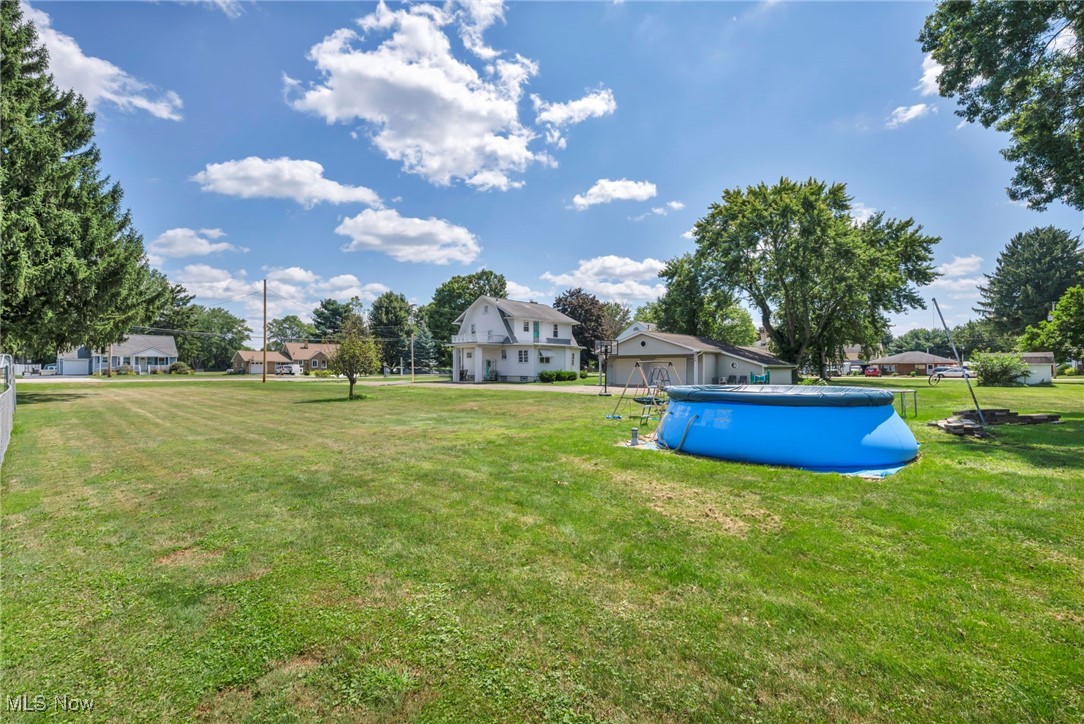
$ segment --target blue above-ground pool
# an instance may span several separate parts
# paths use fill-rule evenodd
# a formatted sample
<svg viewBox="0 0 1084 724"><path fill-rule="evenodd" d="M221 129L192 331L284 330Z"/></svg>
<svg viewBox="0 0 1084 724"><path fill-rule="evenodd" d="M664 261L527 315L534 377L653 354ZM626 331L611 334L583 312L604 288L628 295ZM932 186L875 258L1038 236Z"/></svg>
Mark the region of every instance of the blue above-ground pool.
<svg viewBox="0 0 1084 724"><path fill-rule="evenodd" d="M888 474L917 457L918 444L910 429L894 410L892 392L858 387L812 387L776 385L716 386L675 386L667 388L670 403L656 433L660 446L691 454L744 462L788 466L826 472Z"/></svg>

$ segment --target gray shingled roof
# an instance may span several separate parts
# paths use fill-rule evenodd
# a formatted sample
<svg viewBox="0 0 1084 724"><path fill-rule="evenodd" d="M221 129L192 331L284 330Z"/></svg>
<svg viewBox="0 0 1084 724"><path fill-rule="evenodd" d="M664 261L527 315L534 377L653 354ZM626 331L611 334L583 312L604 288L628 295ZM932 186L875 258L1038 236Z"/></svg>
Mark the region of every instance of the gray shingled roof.
<svg viewBox="0 0 1084 724"><path fill-rule="evenodd" d="M794 365L786 362L755 347L739 346L698 336L651 331L638 333L632 336L644 335L690 348L696 351L719 351L769 367L794 367ZM619 356L641 356L636 354Z"/></svg>
<svg viewBox="0 0 1084 724"><path fill-rule="evenodd" d="M534 302L525 302L506 299L490 298L499 309L506 314L513 317L536 319L543 321L579 325L579 322L547 305Z"/></svg>
<svg viewBox="0 0 1084 724"><path fill-rule="evenodd" d="M1022 361L1029 364L1054 364L1055 362L1054 356L1052 352L1030 352L1028 353L1021 353L1019 356Z"/></svg>
<svg viewBox="0 0 1084 724"><path fill-rule="evenodd" d="M956 364L956 360L938 356L919 351L909 351L889 356L869 360L869 364L881 365L886 364Z"/></svg>

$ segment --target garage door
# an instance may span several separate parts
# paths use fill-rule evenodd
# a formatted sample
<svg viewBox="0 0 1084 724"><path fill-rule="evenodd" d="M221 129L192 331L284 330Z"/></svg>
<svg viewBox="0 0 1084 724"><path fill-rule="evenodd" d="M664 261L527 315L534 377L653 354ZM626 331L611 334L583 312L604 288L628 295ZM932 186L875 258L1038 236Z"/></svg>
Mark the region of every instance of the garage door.
<svg viewBox="0 0 1084 724"><path fill-rule="evenodd" d="M61 360L58 366L61 375L89 375L89 369L90 361L85 359L78 359L76 360Z"/></svg>

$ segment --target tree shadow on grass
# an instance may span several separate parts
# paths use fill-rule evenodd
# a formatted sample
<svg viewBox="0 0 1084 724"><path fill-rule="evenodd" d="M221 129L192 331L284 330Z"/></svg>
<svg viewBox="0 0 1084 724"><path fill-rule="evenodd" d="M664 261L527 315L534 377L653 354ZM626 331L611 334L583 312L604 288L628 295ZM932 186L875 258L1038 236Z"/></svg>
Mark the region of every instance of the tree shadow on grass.
<svg viewBox="0 0 1084 724"><path fill-rule="evenodd" d="M1036 468L1061 468L1084 469L1084 420L1073 419L1054 424L1022 425L997 425L989 427L994 437L987 445L975 446L974 450L979 454L1006 454L1016 457Z"/></svg>
<svg viewBox="0 0 1084 724"><path fill-rule="evenodd" d="M72 401L86 396L86 393L76 393L30 392L18 391L16 398L16 406Z"/></svg>
<svg viewBox="0 0 1084 724"><path fill-rule="evenodd" d="M355 398L338 397L334 398L316 399L300 400L295 402L294 404L313 404L336 403L356 402L370 398L366 395L355 395Z"/></svg>

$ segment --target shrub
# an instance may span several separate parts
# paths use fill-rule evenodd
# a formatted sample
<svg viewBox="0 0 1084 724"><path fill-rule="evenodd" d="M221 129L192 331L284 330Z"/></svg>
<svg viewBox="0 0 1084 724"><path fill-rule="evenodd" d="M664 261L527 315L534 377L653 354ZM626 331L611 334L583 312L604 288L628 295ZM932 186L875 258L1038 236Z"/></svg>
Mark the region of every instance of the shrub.
<svg viewBox="0 0 1084 724"><path fill-rule="evenodd" d="M557 374L557 381L573 381L578 379L578 374L576 371L568 370L566 371L559 371Z"/></svg>
<svg viewBox="0 0 1084 724"><path fill-rule="evenodd" d="M586 379L589 375L587 371L582 369L579 373L579 378L582 379Z"/></svg>
<svg viewBox="0 0 1084 724"><path fill-rule="evenodd" d="M315 377L320 378L327 378L334 377L335 373L328 369L319 369L313 373Z"/></svg>
<svg viewBox="0 0 1084 724"><path fill-rule="evenodd" d="M117 373L119 375L127 375L132 374L133 368L128 364L124 364L118 368Z"/></svg>
<svg viewBox="0 0 1084 724"><path fill-rule="evenodd" d="M538 378L540 382L549 383L556 381L557 377L557 371L551 370L544 370L538 373Z"/></svg>
<svg viewBox="0 0 1084 724"><path fill-rule="evenodd" d="M828 383L818 377L810 377L802 378L798 383L799 385L806 386L827 386Z"/></svg>
<svg viewBox="0 0 1084 724"><path fill-rule="evenodd" d="M1065 376L1073 376L1078 375L1076 371L1072 366L1068 366L1061 374Z"/></svg>
<svg viewBox="0 0 1084 724"><path fill-rule="evenodd" d="M912 370L909 374L910 377L917 377L917 372L916 370Z"/></svg>
<svg viewBox="0 0 1084 724"><path fill-rule="evenodd" d="M979 386L1010 386L1019 384L1020 379L1028 374L1028 367L1016 354L1008 353L995 353L975 352L971 357L969 364L971 370L977 375Z"/></svg>
<svg viewBox="0 0 1084 724"><path fill-rule="evenodd" d="M194 374L193 369L187 364L181 361L173 362L169 367L169 374L182 374L187 375Z"/></svg>

